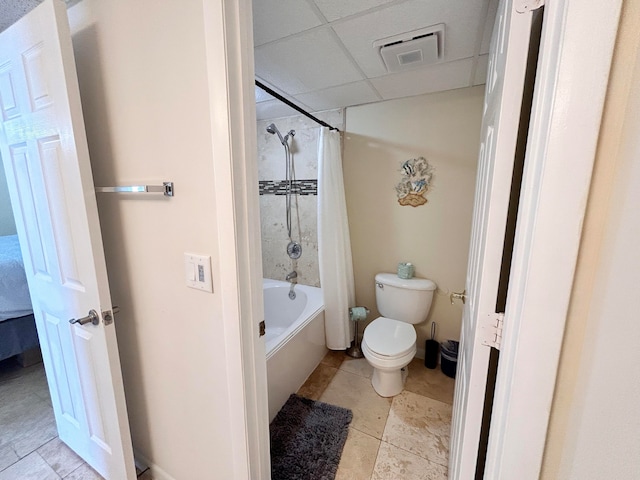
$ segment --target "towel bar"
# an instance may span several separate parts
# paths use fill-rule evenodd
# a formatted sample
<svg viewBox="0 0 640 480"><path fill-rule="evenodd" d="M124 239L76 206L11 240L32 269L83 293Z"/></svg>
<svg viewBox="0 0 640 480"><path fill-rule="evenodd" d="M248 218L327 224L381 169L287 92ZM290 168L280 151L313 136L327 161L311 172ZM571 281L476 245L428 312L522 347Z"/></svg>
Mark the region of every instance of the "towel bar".
<svg viewBox="0 0 640 480"><path fill-rule="evenodd" d="M98 193L162 193L166 196L170 197L174 196L173 182L163 182L163 185L137 185L125 186L103 187L95 187L95 191Z"/></svg>

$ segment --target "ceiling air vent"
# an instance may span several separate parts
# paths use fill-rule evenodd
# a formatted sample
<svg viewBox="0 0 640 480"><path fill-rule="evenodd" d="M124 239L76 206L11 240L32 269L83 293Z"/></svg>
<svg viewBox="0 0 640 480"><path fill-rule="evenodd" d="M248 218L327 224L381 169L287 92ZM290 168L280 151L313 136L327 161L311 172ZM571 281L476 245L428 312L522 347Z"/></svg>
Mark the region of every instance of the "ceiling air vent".
<svg viewBox="0 0 640 480"><path fill-rule="evenodd" d="M444 48L444 24L439 24L433 26L383 39L374 42L373 46L378 50L386 67L389 72L395 72L417 68L438 62L442 60Z"/></svg>

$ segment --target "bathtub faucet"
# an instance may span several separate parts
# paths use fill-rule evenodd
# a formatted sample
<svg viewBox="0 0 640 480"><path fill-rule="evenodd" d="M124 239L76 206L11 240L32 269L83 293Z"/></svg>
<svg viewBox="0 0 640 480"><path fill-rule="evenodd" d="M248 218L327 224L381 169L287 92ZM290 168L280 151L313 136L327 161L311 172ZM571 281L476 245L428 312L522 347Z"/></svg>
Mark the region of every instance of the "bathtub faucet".
<svg viewBox="0 0 640 480"><path fill-rule="evenodd" d="M298 275L296 271L291 271L286 277L286 281L289 282L293 282L293 281L297 282L297 277Z"/></svg>

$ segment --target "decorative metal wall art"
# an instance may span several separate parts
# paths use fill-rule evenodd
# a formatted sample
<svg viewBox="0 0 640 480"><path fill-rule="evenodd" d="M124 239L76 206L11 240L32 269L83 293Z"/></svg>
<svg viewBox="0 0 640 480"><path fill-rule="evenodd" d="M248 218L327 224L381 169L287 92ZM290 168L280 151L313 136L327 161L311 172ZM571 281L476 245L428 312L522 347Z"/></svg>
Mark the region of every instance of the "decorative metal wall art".
<svg viewBox="0 0 640 480"><path fill-rule="evenodd" d="M421 157L407 160L401 164L400 172L402 176L401 181L397 184L396 189L399 204L403 206L409 206L416 207L424 204L428 201L425 196L428 192L431 186L434 168L424 157Z"/></svg>

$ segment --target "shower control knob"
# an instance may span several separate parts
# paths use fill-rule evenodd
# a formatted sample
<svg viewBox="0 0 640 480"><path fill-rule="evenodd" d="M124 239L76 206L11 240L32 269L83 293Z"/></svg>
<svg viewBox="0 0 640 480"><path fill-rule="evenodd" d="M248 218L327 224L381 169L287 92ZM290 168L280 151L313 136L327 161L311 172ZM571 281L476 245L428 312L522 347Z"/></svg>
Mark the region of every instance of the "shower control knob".
<svg viewBox="0 0 640 480"><path fill-rule="evenodd" d="M302 253L302 248L300 244L294 241L291 241L287 246L287 252L288 256L292 259L298 259L301 257Z"/></svg>

